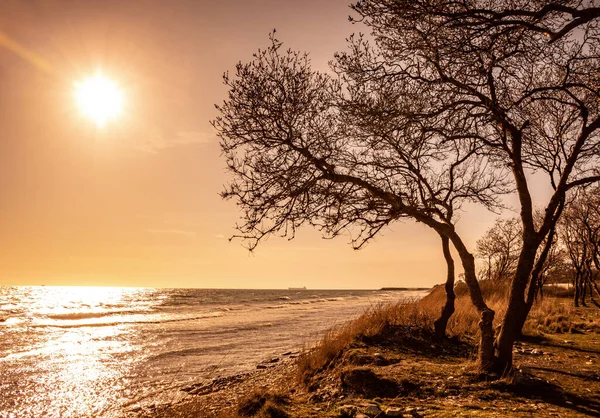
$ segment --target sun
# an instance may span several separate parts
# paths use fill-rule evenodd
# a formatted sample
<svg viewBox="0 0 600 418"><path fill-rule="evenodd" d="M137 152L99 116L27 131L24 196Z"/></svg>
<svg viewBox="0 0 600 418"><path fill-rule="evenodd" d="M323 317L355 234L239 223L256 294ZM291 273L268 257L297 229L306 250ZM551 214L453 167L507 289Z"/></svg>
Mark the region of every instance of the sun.
<svg viewBox="0 0 600 418"><path fill-rule="evenodd" d="M118 116L123 112L124 100L122 92L118 85L110 79L104 76L101 72L97 72L96 74L82 81L74 83L75 89L75 97L79 108L84 115L95 121L97 126L101 127Z"/></svg>

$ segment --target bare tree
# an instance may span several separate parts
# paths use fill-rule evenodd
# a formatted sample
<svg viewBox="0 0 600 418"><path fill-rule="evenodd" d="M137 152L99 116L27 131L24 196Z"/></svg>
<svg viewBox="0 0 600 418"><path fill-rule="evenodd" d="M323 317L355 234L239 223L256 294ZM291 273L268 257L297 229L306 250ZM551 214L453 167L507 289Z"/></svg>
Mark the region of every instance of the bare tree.
<svg viewBox="0 0 600 418"><path fill-rule="evenodd" d="M600 116L600 30L595 17L584 20L580 12L542 12L547 2L519 2L519 9L510 1L363 0L353 6L360 19L371 31L372 43L360 35L349 38L347 51L337 55L332 67L337 77L311 72L307 58L295 53L279 54L279 44L258 54L254 62L237 66L236 79L226 78L231 97L219 108L223 116L215 121L230 168L237 176L226 196L236 196L245 212L241 235L255 242L274 232L292 236L296 227L309 222L331 237L350 227L356 228L354 243L358 248L395 220L407 217L422 222L450 240L460 256L472 300L482 316L480 358L482 367L504 372L512 368L512 346L519 336L540 282L539 277L550 251L567 192L599 180ZM493 352L492 310L486 305L476 280L473 257L454 227L453 216L460 201L475 201L492 208L496 203L492 191L504 173L510 173L519 201L523 243L511 286L506 314ZM530 178L532 172L544 173L553 192L549 200L542 206L542 221L536 225ZM507 24L506 13L522 13L519 24ZM473 17L485 10L486 24L481 24ZM550 43L542 27L557 34Z"/></svg>
<svg viewBox="0 0 600 418"><path fill-rule="evenodd" d="M523 314L518 317L517 330L519 338L522 334L522 330L528 315L535 301L536 297L542 293L544 283L548 273L554 266L553 263L557 263L557 258L559 254L557 251L557 245L556 222L551 227L547 235L540 244L537 249L536 256L530 276L528 287L525 297L525 302ZM536 228L540 228L545 219L545 212L538 210L534 212L534 224ZM556 211L559 217L562 212L564 207L564 201L561 201ZM524 249L521 248L521 254Z"/></svg>
<svg viewBox="0 0 600 418"><path fill-rule="evenodd" d="M600 7L596 7L593 0L582 1L578 0L543 1L531 0L521 1L517 3L504 3L497 5L465 0L457 1L418 2L415 8L420 8L422 13L443 18L446 23L459 27L465 27L483 32L499 29L524 29L545 35L551 43L569 35L574 31L600 16Z"/></svg>
<svg viewBox="0 0 600 418"><path fill-rule="evenodd" d="M561 238L569 256L574 273L573 277L574 293L574 306L585 305L587 296L593 304L598 305L594 298L594 291L600 296L596 278L599 274L600 218L600 199L598 195L599 189L597 187L587 190L580 190L566 210L560 225Z"/></svg>
<svg viewBox="0 0 600 418"><path fill-rule="evenodd" d="M569 209L561 223L561 228L562 238L566 248L573 267L575 271L573 278L574 292L574 304L577 308L581 299L585 306L585 299L582 300L582 287L584 279L584 273L587 257L588 259L588 248L587 243L583 236L582 231L577 224L576 219Z"/></svg>
<svg viewBox="0 0 600 418"><path fill-rule="evenodd" d="M354 42L356 70L386 78L389 84L418 83L428 104L420 119L427 125L430 118L445 118L447 123L434 129L457 133L455 115L461 114L463 119L462 135L453 139L470 138L485 146L486 152L498 163L497 170L510 169L519 201L523 244L511 285L507 309L496 345L498 371L506 371L512 367L512 349L529 311L529 301L539 285L539 275L552 243L556 224L561 214L567 191L598 180L599 118L600 50L598 20L593 17L580 20L581 12L546 12L544 8L549 2L523 2L497 1L364 0L353 5L361 20L372 30L375 46L370 46L366 41ZM544 173L553 192L549 201L542 205L543 220L536 226L530 178L533 172ZM510 22L509 16L519 14L519 22ZM551 30L552 42L547 39Z"/></svg>
<svg viewBox="0 0 600 418"><path fill-rule="evenodd" d="M566 253L560 244L558 233L554 232L552 237L546 258L539 273L538 278L539 283L537 287L538 294L543 298L543 286L553 281L560 282L564 277L568 275L568 269L566 265ZM542 253L546 247L545 246L541 248Z"/></svg>
<svg viewBox="0 0 600 418"><path fill-rule="evenodd" d="M454 278L448 240L458 250L472 298L481 312L482 346L490 347L493 356L493 313L485 303L475 275L474 259L454 227L455 214L465 202L477 202L491 208L498 207L498 195L505 192L504 178L489 168L489 158L481 152L481 145L466 138L462 141L455 141L412 118L424 103L413 85L389 84L385 79L364 79L348 70L344 59L340 58L334 67L337 77L312 71L307 56L291 51L282 51L280 42L272 37L272 46L255 54L253 62L237 64L235 77L225 76L225 83L229 88L229 97L218 109L221 115L214 121L229 168L235 177L222 196L235 198L242 209L244 223L237 228L252 250L265 237L276 233L293 239L297 227L307 224L317 227L328 239L347 231L352 231L352 245L359 249L393 221L409 218L421 222L435 230L442 238L444 254L448 263L448 277ZM490 365L489 352L483 350L482 365Z"/></svg>
<svg viewBox="0 0 600 418"><path fill-rule="evenodd" d="M518 261L518 257L522 246L521 237L522 235L519 218L511 218L497 219L493 227L488 230L482 238L477 241L476 246L477 255L482 260L484 265L480 275L489 280L501 282L510 280L514 275Z"/></svg>
<svg viewBox="0 0 600 418"><path fill-rule="evenodd" d="M509 283L514 277L523 247L522 238L522 226L519 217L499 218L495 223L477 243L477 254L484 264L480 275L490 280L504 284ZM553 229L538 248L525 301L525 308L528 314L538 296L542 296L543 287L550 271L560 271L562 254L559 250L557 236ZM537 209L534 213L534 223L538 229L544 219L544 212ZM523 315L521 330L524 324L527 315Z"/></svg>

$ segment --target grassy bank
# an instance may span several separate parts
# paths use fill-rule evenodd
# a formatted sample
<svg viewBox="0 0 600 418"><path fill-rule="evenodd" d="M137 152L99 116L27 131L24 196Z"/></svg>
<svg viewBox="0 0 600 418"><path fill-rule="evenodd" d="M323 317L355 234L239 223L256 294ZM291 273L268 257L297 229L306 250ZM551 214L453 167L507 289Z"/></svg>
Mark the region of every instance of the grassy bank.
<svg viewBox="0 0 600 418"><path fill-rule="evenodd" d="M508 378L490 381L479 375L474 365L478 316L469 300L466 289L457 286L456 311L448 326L450 338L440 344L434 339L432 327L445 299L443 288L436 288L427 297L415 302L373 307L358 318L330 331L315 346L307 347L295 363L286 364L249 376L240 383L189 400L161 411L152 411L153 416L295 417L476 416L600 416L600 311L595 307L574 308L564 291L548 292L545 298L535 304L525 328L526 338L515 347L515 373ZM503 314L505 290L483 284L489 306L497 311L496 319L499 323Z"/></svg>

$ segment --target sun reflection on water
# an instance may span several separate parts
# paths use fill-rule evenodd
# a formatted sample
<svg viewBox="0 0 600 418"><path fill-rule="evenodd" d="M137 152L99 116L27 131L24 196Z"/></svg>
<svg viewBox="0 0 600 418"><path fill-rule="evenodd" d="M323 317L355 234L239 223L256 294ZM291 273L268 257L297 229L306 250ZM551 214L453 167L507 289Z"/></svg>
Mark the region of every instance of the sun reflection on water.
<svg viewBox="0 0 600 418"><path fill-rule="evenodd" d="M22 312L29 321L22 325L22 331L10 334L13 340L0 346L0 373L3 377L0 386L4 400L0 400L0 411L11 410L17 416L78 417L88 416L112 416L117 414L133 367L142 354L131 353L141 348L133 344L137 330L122 323L109 325L97 322L109 317L123 317L146 307L140 306L141 300L149 301L147 289L87 287L30 288L10 305L26 311Z"/></svg>

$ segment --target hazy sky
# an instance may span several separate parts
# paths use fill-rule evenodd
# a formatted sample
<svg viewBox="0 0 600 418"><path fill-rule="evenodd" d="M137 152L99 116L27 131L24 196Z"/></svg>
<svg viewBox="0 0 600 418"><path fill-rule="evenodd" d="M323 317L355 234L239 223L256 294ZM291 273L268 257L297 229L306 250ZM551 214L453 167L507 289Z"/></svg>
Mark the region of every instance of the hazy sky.
<svg viewBox="0 0 600 418"><path fill-rule="evenodd" d="M233 201L222 201L218 195L227 179L215 132L208 122L216 115L214 105L226 98L221 73L232 69L238 60L248 61L257 48L268 46L268 32L276 27L278 38L291 48L309 51L315 67L325 69L334 51L344 48L344 37L363 28L348 23L348 0L314 0L80 1L21 1L0 2L0 285L27 284L127 285L131 286L281 288L304 285L310 288L375 288L383 286L427 286L444 281L445 270L438 236L427 228L412 223L396 224L362 251L352 251L347 237L324 241L314 230L302 229L295 241L272 238L251 255L237 241L227 242L240 215ZM123 87L128 107L124 116L99 130L77 110L73 96L73 83L99 70ZM471 247L496 216L476 209L463 214L459 227Z"/></svg>

